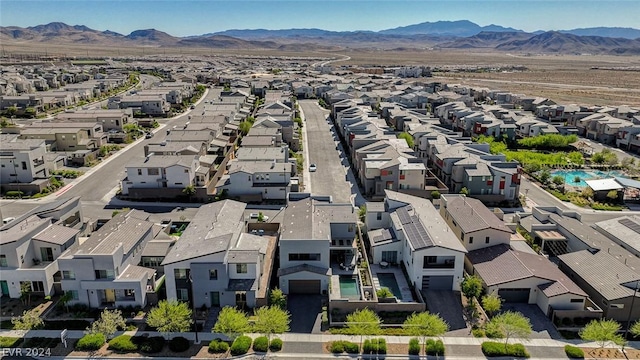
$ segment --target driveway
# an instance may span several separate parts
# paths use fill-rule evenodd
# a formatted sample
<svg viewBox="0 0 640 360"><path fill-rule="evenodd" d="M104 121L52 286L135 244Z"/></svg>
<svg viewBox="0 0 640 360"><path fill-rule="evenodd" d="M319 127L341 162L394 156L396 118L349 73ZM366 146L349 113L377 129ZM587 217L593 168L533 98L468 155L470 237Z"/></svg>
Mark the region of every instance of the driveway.
<svg viewBox="0 0 640 360"><path fill-rule="evenodd" d="M540 309L537 305L533 304L511 303L502 303L502 312L510 310L519 312L529 319L532 326L533 332L530 337L536 339L563 339L561 335L560 335L551 321Z"/></svg>
<svg viewBox="0 0 640 360"><path fill-rule="evenodd" d="M427 308L430 313L439 314L442 319L449 324L449 330L450 332L463 330L462 333L468 336L468 328L465 320L463 316L463 310L459 292L445 291L425 290L422 292L426 302ZM452 334L447 333L448 336L452 336Z"/></svg>
<svg viewBox="0 0 640 360"><path fill-rule="evenodd" d="M297 333L321 333L322 307L323 295L290 294L288 295L287 304L288 310L291 315L290 332Z"/></svg>

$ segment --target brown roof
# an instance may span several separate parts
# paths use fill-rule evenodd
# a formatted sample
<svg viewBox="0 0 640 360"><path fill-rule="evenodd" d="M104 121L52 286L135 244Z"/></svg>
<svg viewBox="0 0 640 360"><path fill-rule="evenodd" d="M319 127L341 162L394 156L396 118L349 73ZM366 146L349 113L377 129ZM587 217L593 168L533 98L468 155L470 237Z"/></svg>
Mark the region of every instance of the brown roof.
<svg viewBox="0 0 640 360"><path fill-rule="evenodd" d="M543 282L537 286L549 297L565 293L571 293L584 296L588 295L552 263L548 259L541 255L511 250L509 245L503 244L498 245L473 251L468 254L468 256L478 274L488 286L491 286L532 277L550 281L549 282Z"/></svg>
<svg viewBox="0 0 640 360"><path fill-rule="evenodd" d="M476 199L463 196L446 196L447 203L446 208L451 215L465 233L468 233L490 228L511 233L513 232L492 212L481 202Z"/></svg>

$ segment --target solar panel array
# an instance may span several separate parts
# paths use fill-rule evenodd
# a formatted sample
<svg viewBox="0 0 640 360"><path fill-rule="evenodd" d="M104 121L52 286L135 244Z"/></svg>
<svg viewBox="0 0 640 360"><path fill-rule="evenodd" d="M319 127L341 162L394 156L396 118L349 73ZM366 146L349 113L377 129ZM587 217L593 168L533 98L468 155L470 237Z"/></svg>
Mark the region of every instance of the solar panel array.
<svg viewBox="0 0 640 360"><path fill-rule="evenodd" d="M626 218L618 220L618 222L626 227L639 234L640 234L640 224L630 219Z"/></svg>
<svg viewBox="0 0 640 360"><path fill-rule="evenodd" d="M408 207L403 207L396 211L403 226L404 232L408 240L416 250L433 246L434 244L425 227L420 221L418 216L411 216L408 212Z"/></svg>

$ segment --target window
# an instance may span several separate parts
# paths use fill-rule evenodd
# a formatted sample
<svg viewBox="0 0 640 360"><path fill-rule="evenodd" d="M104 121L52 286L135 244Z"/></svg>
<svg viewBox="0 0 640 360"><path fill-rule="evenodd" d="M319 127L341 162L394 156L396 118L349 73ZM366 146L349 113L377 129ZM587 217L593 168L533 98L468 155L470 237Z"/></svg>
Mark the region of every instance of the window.
<svg viewBox="0 0 640 360"><path fill-rule="evenodd" d="M174 275L175 279L187 279L188 275L188 273L187 269L174 269Z"/></svg>
<svg viewBox="0 0 640 360"><path fill-rule="evenodd" d="M33 292L44 292L44 286L42 281L32 281L31 283L31 287Z"/></svg>
<svg viewBox="0 0 640 360"><path fill-rule="evenodd" d="M472 244L473 242L473 237L469 237L469 244Z"/></svg>
<svg viewBox="0 0 640 360"><path fill-rule="evenodd" d="M487 236L485 239L485 243L488 244L489 244L490 240L491 239Z"/></svg>
<svg viewBox="0 0 640 360"><path fill-rule="evenodd" d="M159 175L159 170L156 168L148 168L147 170L147 174L150 175Z"/></svg>
<svg viewBox="0 0 640 360"><path fill-rule="evenodd" d="M164 258L162 257L142 257L141 261L143 267L159 267L162 262Z"/></svg>
<svg viewBox="0 0 640 360"><path fill-rule="evenodd" d="M610 304L609 308L614 309L624 309L624 304L618 303L614 304Z"/></svg>
<svg viewBox="0 0 640 360"><path fill-rule="evenodd" d="M209 272L209 279L212 280L217 280L218 278L218 274L217 269L210 269Z"/></svg>
<svg viewBox="0 0 640 360"><path fill-rule="evenodd" d="M26 162L22 161L21 163L22 167L22 170L27 170L27 166Z"/></svg>
<svg viewBox="0 0 640 360"><path fill-rule="evenodd" d="M184 173L188 173L189 171L189 169L184 169Z"/></svg>
<svg viewBox="0 0 640 360"><path fill-rule="evenodd" d="M348 232L353 232L354 230L354 226L353 224L349 224L348 227Z"/></svg>
<svg viewBox="0 0 640 360"><path fill-rule="evenodd" d="M142 169L137 169L137 173L140 177L142 174Z"/></svg>
<svg viewBox="0 0 640 360"><path fill-rule="evenodd" d="M583 301L584 300L580 298L576 298L574 299L570 299L570 302L573 303L582 303Z"/></svg>
<svg viewBox="0 0 640 360"><path fill-rule="evenodd" d="M6 257L6 255L2 254L4 255L0 255L0 267L7 267L8 265Z"/></svg>
<svg viewBox="0 0 640 360"><path fill-rule="evenodd" d="M438 262L437 261L437 257L435 256L427 256L425 257L426 263L431 264Z"/></svg>
<svg viewBox="0 0 640 360"><path fill-rule="evenodd" d="M189 294L188 289L177 289L177 299L180 301L189 301Z"/></svg>
<svg viewBox="0 0 640 360"><path fill-rule="evenodd" d="M65 293L69 293L71 295L71 299L73 300L77 300L79 299L78 292L77 290L70 290Z"/></svg>
<svg viewBox="0 0 640 360"><path fill-rule="evenodd" d="M135 299L135 290L133 289L125 289L124 291L124 295L126 299L136 300Z"/></svg>
<svg viewBox="0 0 640 360"><path fill-rule="evenodd" d="M289 255L289 261L320 261L321 259L321 254L317 253L312 254L308 253L292 253L290 254Z"/></svg>
<svg viewBox="0 0 640 360"><path fill-rule="evenodd" d="M236 264L236 272L239 274L244 274L248 273L248 268L247 264Z"/></svg>
<svg viewBox="0 0 640 360"><path fill-rule="evenodd" d="M62 271L62 278L65 280L74 280L76 279L76 275L74 271Z"/></svg>
<svg viewBox="0 0 640 360"><path fill-rule="evenodd" d="M384 261L391 264L397 263L397 251L382 251L381 261Z"/></svg>
<svg viewBox="0 0 640 360"><path fill-rule="evenodd" d="M102 279L111 280L115 279L115 272L112 270L95 270L95 278L98 279Z"/></svg>

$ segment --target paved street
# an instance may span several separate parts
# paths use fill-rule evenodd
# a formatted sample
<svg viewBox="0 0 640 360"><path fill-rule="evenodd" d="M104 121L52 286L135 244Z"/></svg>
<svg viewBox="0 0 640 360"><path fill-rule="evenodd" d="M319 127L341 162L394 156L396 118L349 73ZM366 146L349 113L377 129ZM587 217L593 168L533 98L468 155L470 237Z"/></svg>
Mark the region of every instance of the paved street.
<svg viewBox="0 0 640 360"><path fill-rule="evenodd" d="M202 112L204 108L204 100L216 100L220 96L221 89L209 89L205 96L198 102L195 109L186 112L174 118L168 119L157 119L161 124L161 128L154 130L156 134L152 139L142 138L108 158L79 178L71 181L56 193L43 198L32 200L0 200L0 210L3 216L17 216L42 204L53 201L59 198L73 197L77 196L81 197L83 209L87 217L95 219L106 214L110 217L111 209L125 207L123 206L148 209L154 207L154 203L122 203L113 197L121 181L125 176L125 166L135 160L140 160L144 158L144 146L150 142L157 143L163 141L166 137L166 129L176 126L181 127L188 121L188 114ZM150 80L146 79L145 83Z"/></svg>
<svg viewBox="0 0 640 360"><path fill-rule="evenodd" d="M306 152L308 155L307 168L309 164L317 164L317 171L309 174L311 186L311 190L314 195L332 195L334 203L342 203L351 202L352 184L345 180L349 167L347 162L341 150L335 150L338 143L337 135L333 129L332 125L326 120L330 112L318 106L317 101L313 100L300 100L300 107L304 114L308 149Z"/></svg>

